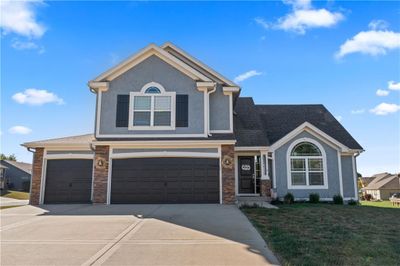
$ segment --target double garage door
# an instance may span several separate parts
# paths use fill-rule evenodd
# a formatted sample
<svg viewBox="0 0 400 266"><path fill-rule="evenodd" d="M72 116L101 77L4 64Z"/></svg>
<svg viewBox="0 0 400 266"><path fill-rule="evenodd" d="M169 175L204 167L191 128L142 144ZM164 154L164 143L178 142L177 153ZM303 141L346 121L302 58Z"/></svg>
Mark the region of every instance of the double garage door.
<svg viewBox="0 0 400 266"><path fill-rule="evenodd" d="M113 159L111 175L111 203L219 203L219 160L212 158L130 158L128 159ZM47 164L45 198L44 203L90 203L92 180L92 160L74 159L66 160L48 160Z"/></svg>

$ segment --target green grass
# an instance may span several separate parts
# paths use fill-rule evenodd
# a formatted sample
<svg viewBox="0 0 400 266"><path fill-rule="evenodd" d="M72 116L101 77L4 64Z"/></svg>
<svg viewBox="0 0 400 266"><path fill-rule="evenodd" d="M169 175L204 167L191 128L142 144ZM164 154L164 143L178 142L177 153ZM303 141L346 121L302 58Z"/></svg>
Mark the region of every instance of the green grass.
<svg viewBox="0 0 400 266"><path fill-rule="evenodd" d="M242 210L258 230L283 265L399 265L400 259L400 228L399 223L400 209L379 208L366 206L356 206L325 204L298 203L291 205L279 205L280 209L244 208Z"/></svg>
<svg viewBox="0 0 400 266"><path fill-rule="evenodd" d="M22 200L28 200L29 198L29 193L25 192L16 191L8 190L4 190L6 191L1 190L1 196L9 198L17 199Z"/></svg>
<svg viewBox="0 0 400 266"><path fill-rule="evenodd" d="M371 201L362 201L360 202L362 206L378 207L387 208L395 208L400 209L400 206L393 206L392 202L391 202L387 200L385 201L379 201L381 202L375 201L377 202Z"/></svg>

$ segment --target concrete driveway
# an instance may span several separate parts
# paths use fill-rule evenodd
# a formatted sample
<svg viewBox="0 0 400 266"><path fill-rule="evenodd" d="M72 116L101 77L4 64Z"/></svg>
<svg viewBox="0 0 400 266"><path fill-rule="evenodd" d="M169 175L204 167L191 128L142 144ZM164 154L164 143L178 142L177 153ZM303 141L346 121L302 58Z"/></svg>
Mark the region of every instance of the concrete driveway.
<svg viewBox="0 0 400 266"><path fill-rule="evenodd" d="M25 206L1 210L1 265L262 265L279 264L258 233L243 214L235 206L217 205L208 205L45 205L40 207Z"/></svg>

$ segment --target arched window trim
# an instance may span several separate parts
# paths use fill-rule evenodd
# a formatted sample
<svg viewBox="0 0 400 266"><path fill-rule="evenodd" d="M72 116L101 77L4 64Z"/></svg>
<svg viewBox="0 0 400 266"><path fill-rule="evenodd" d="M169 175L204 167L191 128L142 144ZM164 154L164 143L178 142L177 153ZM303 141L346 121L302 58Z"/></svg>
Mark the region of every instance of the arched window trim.
<svg viewBox="0 0 400 266"><path fill-rule="evenodd" d="M325 149L323 147L319 142L313 139L309 138L301 138L294 141L290 145L287 150L287 158L286 162L287 166L287 183L288 189L328 189L327 161ZM291 158L296 158L315 159L322 159L323 173L323 177L324 185L309 185L309 173L307 170L306 179L306 185L292 185L292 181ZM308 142L316 146L321 152L321 156L292 156L291 154L293 150L296 146L303 142Z"/></svg>
<svg viewBox="0 0 400 266"><path fill-rule="evenodd" d="M143 86L139 92L130 92L129 109L129 119L128 130L175 130L175 124L176 102L176 92L170 92L166 91L164 87L160 84L156 82L149 82ZM170 97L170 110L161 109L157 110L155 102L157 97ZM170 121L169 125L156 125L156 114L161 112L170 112ZM139 109L135 108L135 97L142 97L147 96L150 100L150 107L146 107L146 109ZM144 113L148 113L149 121L148 125L140 125L136 124L135 119L135 114ZM159 89L161 93L146 93L146 90L151 87L155 87Z"/></svg>

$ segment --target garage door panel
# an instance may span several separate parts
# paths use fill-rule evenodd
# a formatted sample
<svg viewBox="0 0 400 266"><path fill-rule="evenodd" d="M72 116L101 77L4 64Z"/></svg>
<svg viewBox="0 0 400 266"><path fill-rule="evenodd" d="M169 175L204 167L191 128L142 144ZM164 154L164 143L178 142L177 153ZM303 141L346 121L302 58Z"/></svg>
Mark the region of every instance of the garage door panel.
<svg viewBox="0 0 400 266"><path fill-rule="evenodd" d="M46 181L44 203L90 203L92 180L92 174L93 160L83 159L60 159L58 160L47 160L46 167Z"/></svg>
<svg viewBox="0 0 400 266"><path fill-rule="evenodd" d="M195 158L132 158L130 159L114 159L112 165L111 203L219 203L219 159Z"/></svg>

